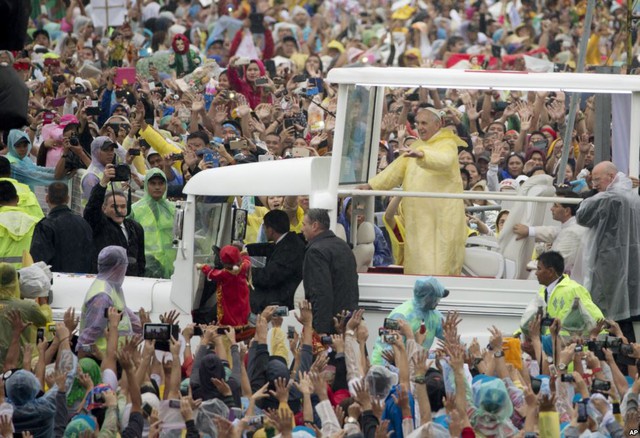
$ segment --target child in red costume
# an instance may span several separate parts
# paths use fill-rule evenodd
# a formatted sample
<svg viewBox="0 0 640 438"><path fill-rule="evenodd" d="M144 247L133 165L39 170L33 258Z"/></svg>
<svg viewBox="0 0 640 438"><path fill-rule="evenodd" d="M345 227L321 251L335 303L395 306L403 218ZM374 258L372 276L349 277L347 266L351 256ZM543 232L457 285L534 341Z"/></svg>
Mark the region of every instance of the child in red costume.
<svg viewBox="0 0 640 438"><path fill-rule="evenodd" d="M245 254L241 254L238 248L229 244L220 250L220 259L223 265L224 269L217 269L205 264L201 269L208 280L217 282L216 294L217 298L217 320L219 325L236 326L242 326L247 324L250 312L248 278L251 267L250 258Z"/></svg>

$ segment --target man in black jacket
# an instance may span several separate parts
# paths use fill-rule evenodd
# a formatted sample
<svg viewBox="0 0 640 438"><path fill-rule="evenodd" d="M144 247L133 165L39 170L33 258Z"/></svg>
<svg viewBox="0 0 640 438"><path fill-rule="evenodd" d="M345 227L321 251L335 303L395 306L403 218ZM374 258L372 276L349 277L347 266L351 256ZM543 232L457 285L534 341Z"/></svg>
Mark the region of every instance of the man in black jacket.
<svg viewBox="0 0 640 438"><path fill-rule="evenodd" d="M302 231L308 242L303 267L303 277L306 299L311 302L313 310L313 329L320 334L327 334L334 333L333 317L343 310L353 310L357 309L359 301L358 276L355 258L348 244L339 238L329 229L330 221L327 209L309 209L305 214L302 225Z"/></svg>
<svg viewBox="0 0 640 438"><path fill-rule="evenodd" d="M251 303L252 311L257 314L270 305L286 306L290 309L294 309L294 294L302 278L302 269L305 249L305 245L296 233L289 231L290 224L288 214L281 210L272 210L264 216L264 230L268 240L275 243L275 247L264 268L252 268L252 282L255 288L251 296Z"/></svg>
<svg viewBox="0 0 640 438"><path fill-rule="evenodd" d="M69 200L67 183L55 182L48 186L46 201L50 209L47 217L43 218L35 227L31 244L30 253L35 262L42 261L51 266L53 272L86 273L91 272L91 259L87 257L87 253L91 254L93 250L92 230L88 223L80 216L72 211L67 205Z"/></svg>
<svg viewBox="0 0 640 438"><path fill-rule="evenodd" d="M99 252L105 247L113 245L120 246L126 249L129 261L126 276L144 276L146 262L145 258L144 237L144 229L135 221L127 218L127 200L123 192L119 191L109 192L107 197L107 188L109 183L115 176L115 167L109 163L105 168L101 181L93 187L87 204L84 211L84 218L89 224L93 230L94 249L91 260L92 264L92 272L97 272L97 260Z"/></svg>

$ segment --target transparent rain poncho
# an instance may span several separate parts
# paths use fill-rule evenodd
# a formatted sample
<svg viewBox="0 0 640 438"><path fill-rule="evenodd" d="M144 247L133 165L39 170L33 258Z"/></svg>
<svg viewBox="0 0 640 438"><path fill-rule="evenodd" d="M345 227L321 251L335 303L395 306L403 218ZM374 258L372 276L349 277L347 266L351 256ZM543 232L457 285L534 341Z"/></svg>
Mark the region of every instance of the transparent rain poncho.
<svg viewBox="0 0 640 438"><path fill-rule="evenodd" d="M125 277L128 265L128 258L125 248L118 246L107 246L101 250L98 256L98 271L97 278L105 281L115 289L121 292L121 287Z"/></svg>

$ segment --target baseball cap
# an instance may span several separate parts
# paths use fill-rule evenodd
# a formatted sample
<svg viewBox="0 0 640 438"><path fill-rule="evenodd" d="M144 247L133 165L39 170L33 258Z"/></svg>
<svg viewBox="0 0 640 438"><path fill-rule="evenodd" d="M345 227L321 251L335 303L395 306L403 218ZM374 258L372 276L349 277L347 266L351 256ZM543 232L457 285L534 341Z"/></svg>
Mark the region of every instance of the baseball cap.
<svg viewBox="0 0 640 438"><path fill-rule="evenodd" d="M490 153L487 151L485 151L478 155L476 162L477 161L483 160L489 162L490 162Z"/></svg>

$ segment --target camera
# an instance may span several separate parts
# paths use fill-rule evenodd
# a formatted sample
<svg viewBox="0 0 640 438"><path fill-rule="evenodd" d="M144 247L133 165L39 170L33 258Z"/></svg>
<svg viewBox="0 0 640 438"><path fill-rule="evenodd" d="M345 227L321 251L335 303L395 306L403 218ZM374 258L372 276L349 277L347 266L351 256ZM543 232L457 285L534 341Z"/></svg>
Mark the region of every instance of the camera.
<svg viewBox="0 0 640 438"><path fill-rule="evenodd" d="M73 136L69 138L69 144L72 146L79 146L80 143L78 138L79 137Z"/></svg>
<svg viewBox="0 0 640 438"><path fill-rule="evenodd" d="M115 168L115 175L112 179L112 181L119 182L125 182L129 181L131 174L130 167L129 169L128 165L120 164L122 165L116 165Z"/></svg>
<svg viewBox="0 0 640 438"><path fill-rule="evenodd" d="M331 336L326 335L321 337L321 344L326 346L327 345L332 345L332 340Z"/></svg>

